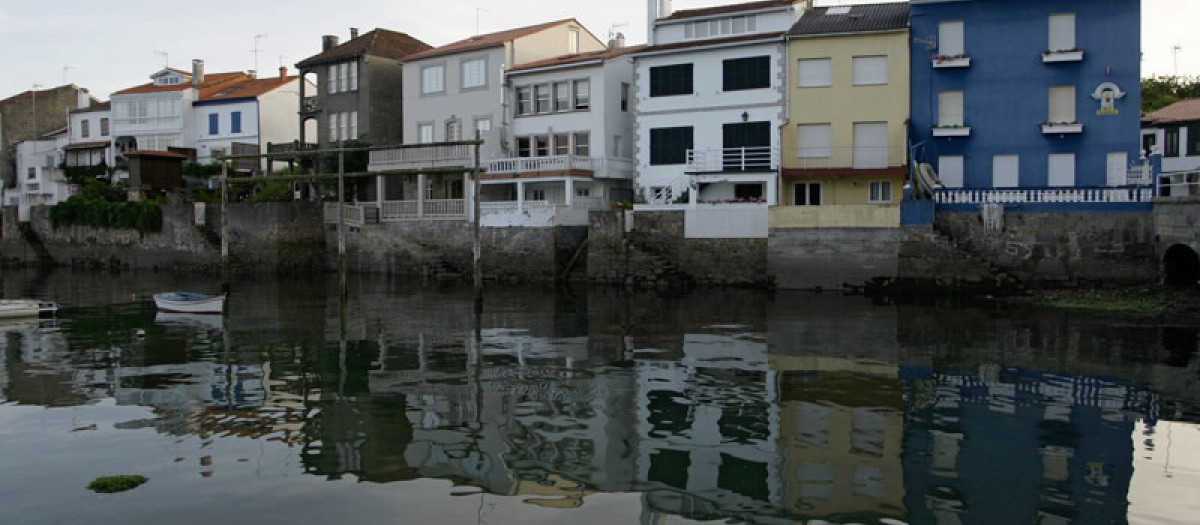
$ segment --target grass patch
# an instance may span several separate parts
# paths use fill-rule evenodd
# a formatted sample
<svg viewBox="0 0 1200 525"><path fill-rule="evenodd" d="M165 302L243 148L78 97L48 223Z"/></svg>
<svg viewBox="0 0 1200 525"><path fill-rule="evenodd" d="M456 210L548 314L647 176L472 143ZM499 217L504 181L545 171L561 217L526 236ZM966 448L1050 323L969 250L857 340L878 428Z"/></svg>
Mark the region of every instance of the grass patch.
<svg viewBox="0 0 1200 525"><path fill-rule="evenodd" d="M135 488L148 481L148 478L138 475L117 475L119 476L99 477L88 484L87 489L100 493L114 493L126 491Z"/></svg>

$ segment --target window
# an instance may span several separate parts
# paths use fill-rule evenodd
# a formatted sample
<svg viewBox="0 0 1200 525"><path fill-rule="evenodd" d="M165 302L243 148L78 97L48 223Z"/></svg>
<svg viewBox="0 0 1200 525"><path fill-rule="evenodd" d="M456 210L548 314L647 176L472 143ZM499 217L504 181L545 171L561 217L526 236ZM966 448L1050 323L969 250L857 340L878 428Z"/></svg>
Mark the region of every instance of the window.
<svg viewBox="0 0 1200 525"><path fill-rule="evenodd" d="M888 83L888 56L863 56L853 58L853 85L882 85Z"/></svg>
<svg viewBox="0 0 1200 525"><path fill-rule="evenodd" d="M892 202L892 181L881 180L879 181L870 181L869 186L869 202L874 203L887 203Z"/></svg>
<svg viewBox="0 0 1200 525"><path fill-rule="evenodd" d="M208 116L208 135L215 135L219 134L219 114L215 113L209 113Z"/></svg>
<svg viewBox="0 0 1200 525"><path fill-rule="evenodd" d="M1064 51L1076 49L1076 19L1075 14L1071 13L1050 15L1048 21L1048 51Z"/></svg>
<svg viewBox="0 0 1200 525"><path fill-rule="evenodd" d="M568 33L568 54L575 54L579 53L580 41L580 31L577 29L570 29Z"/></svg>
<svg viewBox="0 0 1200 525"><path fill-rule="evenodd" d="M568 155L570 152L570 135L566 134L557 134L553 136L554 142L554 155Z"/></svg>
<svg viewBox="0 0 1200 525"><path fill-rule="evenodd" d="M770 122L764 121L728 123L722 125L722 145L724 152L722 158L723 171L740 171L769 170L773 168L770 149L771 143L772 127Z"/></svg>
<svg viewBox="0 0 1200 525"><path fill-rule="evenodd" d="M805 59L799 60L799 87L829 87L832 83L832 64L830 58L820 58L818 59Z"/></svg>
<svg viewBox="0 0 1200 525"><path fill-rule="evenodd" d="M532 96L532 87L522 87L517 89L517 115L527 115L533 113Z"/></svg>
<svg viewBox="0 0 1200 525"><path fill-rule="evenodd" d="M492 128L492 122L490 117L475 118L475 130L481 134L481 135L491 130Z"/></svg>
<svg viewBox="0 0 1200 525"><path fill-rule="evenodd" d="M527 196L529 201L546 201L546 194L544 189L530 189Z"/></svg>
<svg viewBox="0 0 1200 525"><path fill-rule="evenodd" d="M685 164L687 156L687 151L693 148L693 129L690 125L685 127L655 128L650 130L650 165L662 165Z"/></svg>
<svg viewBox="0 0 1200 525"><path fill-rule="evenodd" d="M964 100L964 93L961 91L945 91L939 93L938 120L938 126L945 127L964 126L964 112L963 108Z"/></svg>
<svg viewBox="0 0 1200 525"><path fill-rule="evenodd" d="M418 143L430 143L434 142L433 123L419 123L417 129Z"/></svg>
<svg viewBox="0 0 1200 525"><path fill-rule="evenodd" d="M854 123L853 127L854 151L853 168L858 169L873 169L886 168L888 164L888 146L887 123L883 122L873 123Z"/></svg>
<svg viewBox="0 0 1200 525"><path fill-rule="evenodd" d="M338 129L338 113L330 113L329 116L328 129L329 127L329 142L335 142L339 140Z"/></svg>
<svg viewBox="0 0 1200 525"><path fill-rule="evenodd" d="M349 84L348 80L349 74L349 63L342 63L337 66L339 71L338 78L338 91L345 92L349 90Z"/></svg>
<svg viewBox="0 0 1200 525"><path fill-rule="evenodd" d="M105 137L109 136L110 132L109 127L109 118L100 118L100 136Z"/></svg>
<svg viewBox="0 0 1200 525"><path fill-rule="evenodd" d="M343 112L338 114L339 118L339 133L338 133L340 140L349 140L354 137L349 136L348 130L349 124L349 116L347 112Z"/></svg>
<svg viewBox="0 0 1200 525"><path fill-rule="evenodd" d="M1180 127L1175 126L1165 128L1164 137L1164 157L1180 157Z"/></svg>
<svg viewBox="0 0 1200 525"><path fill-rule="evenodd" d="M686 39L717 37L756 31L756 16L754 15L718 19L693 22L686 24L684 28Z"/></svg>
<svg viewBox="0 0 1200 525"><path fill-rule="evenodd" d="M939 55L952 57L954 56L965 55L964 30L964 23L961 21L951 21L939 23L938 52Z"/></svg>
<svg viewBox="0 0 1200 525"><path fill-rule="evenodd" d="M422 94L431 94L444 92L444 65L424 67L421 71L422 75Z"/></svg>
<svg viewBox="0 0 1200 525"><path fill-rule="evenodd" d="M798 182L793 185L793 205L800 206L814 206L821 205L822 199L822 190L820 182Z"/></svg>
<svg viewBox="0 0 1200 525"><path fill-rule="evenodd" d="M620 88L620 107L622 112L629 112L630 83L621 83Z"/></svg>
<svg viewBox="0 0 1200 525"><path fill-rule="evenodd" d="M348 140L356 140L358 137L358 111L349 112Z"/></svg>
<svg viewBox="0 0 1200 525"><path fill-rule="evenodd" d="M723 91L730 91L765 88L770 87L770 58L766 56L753 57L723 60Z"/></svg>
<svg viewBox="0 0 1200 525"><path fill-rule="evenodd" d="M462 141L461 130L461 121L457 119L454 119L445 121L445 140L449 142Z"/></svg>
<svg viewBox="0 0 1200 525"><path fill-rule="evenodd" d="M461 63L462 89L471 89L483 87L487 86L486 67L486 58L479 58L465 61Z"/></svg>
<svg viewBox="0 0 1200 525"><path fill-rule="evenodd" d="M939 179L946 188L962 188L964 185L964 156L942 156L938 158L938 165L937 174Z"/></svg>
<svg viewBox="0 0 1200 525"><path fill-rule="evenodd" d="M1142 157L1148 157L1155 152L1157 141L1157 136L1153 133L1149 133L1142 136Z"/></svg>
<svg viewBox="0 0 1200 525"><path fill-rule="evenodd" d="M231 133L242 133L242 113L239 111L235 111L231 113Z"/></svg>
<svg viewBox="0 0 1200 525"><path fill-rule="evenodd" d="M518 157L532 157L532 139L528 137L518 137L516 142Z"/></svg>
<svg viewBox="0 0 1200 525"><path fill-rule="evenodd" d="M1019 155L995 155L993 158L993 188L1019 187Z"/></svg>
<svg viewBox="0 0 1200 525"><path fill-rule="evenodd" d="M831 130L831 124L825 123L821 124L802 124L798 126L798 130L799 146L798 150L800 158L827 158L831 156L832 137Z"/></svg>
<svg viewBox="0 0 1200 525"><path fill-rule="evenodd" d="M550 137L545 135L533 137L534 156L541 157L550 156Z"/></svg>
<svg viewBox="0 0 1200 525"><path fill-rule="evenodd" d="M1055 187L1069 187L1075 185L1075 154L1050 154L1048 157L1048 186Z"/></svg>
<svg viewBox="0 0 1200 525"><path fill-rule="evenodd" d="M1049 89L1049 110L1048 121L1052 123L1076 123L1075 93L1075 86L1056 86Z"/></svg>
<svg viewBox="0 0 1200 525"><path fill-rule="evenodd" d="M650 96L654 97L693 94L693 64L679 64L677 65L650 67Z"/></svg>
<svg viewBox="0 0 1200 525"><path fill-rule="evenodd" d="M587 110L590 106L590 82L587 80L578 80L574 82L575 105L573 109L580 110Z"/></svg>
<svg viewBox="0 0 1200 525"><path fill-rule="evenodd" d="M554 111L567 111L572 109L571 98L570 83L566 82L558 82L553 85L554 97Z"/></svg>
<svg viewBox="0 0 1200 525"><path fill-rule="evenodd" d="M573 134L574 144L573 154L577 156L584 157L590 156L590 132L576 132Z"/></svg>
<svg viewBox="0 0 1200 525"><path fill-rule="evenodd" d="M27 169L27 179L36 179L37 175L37 171L36 167L30 167L28 168Z"/></svg>
<svg viewBox="0 0 1200 525"><path fill-rule="evenodd" d="M338 69L337 64L332 64L327 67L328 89L328 93L330 94L338 92L338 83L337 79L338 73Z"/></svg>
<svg viewBox="0 0 1200 525"><path fill-rule="evenodd" d="M551 107L551 102L550 87L547 85L538 85L534 87L535 107L535 111L538 113L545 113L550 111Z"/></svg>
<svg viewBox="0 0 1200 525"><path fill-rule="evenodd" d="M1186 155L1191 156L1196 156L1200 155L1200 124L1193 124L1188 124L1187 131L1187 150Z"/></svg>
<svg viewBox="0 0 1200 525"><path fill-rule="evenodd" d="M86 119L80 121L80 134L81 138L86 138L90 137L90 121Z"/></svg>
<svg viewBox="0 0 1200 525"><path fill-rule="evenodd" d="M358 62L354 61L349 63L349 90L354 91L358 91Z"/></svg>

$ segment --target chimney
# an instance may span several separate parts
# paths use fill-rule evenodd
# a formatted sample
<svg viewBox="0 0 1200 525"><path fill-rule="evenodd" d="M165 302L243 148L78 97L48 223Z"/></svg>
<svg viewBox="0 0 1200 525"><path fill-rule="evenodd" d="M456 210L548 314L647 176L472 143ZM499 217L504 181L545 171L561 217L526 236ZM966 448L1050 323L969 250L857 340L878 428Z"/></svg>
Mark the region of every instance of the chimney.
<svg viewBox="0 0 1200 525"><path fill-rule="evenodd" d="M353 39L358 38L359 34L359 29L355 27L351 27L350 30L350 39Z"/></svg>
<svg viewBox="0 0 1200 525"><path fill-rule="evenodd" d="M654 32L657 20L670 16L673 11L672 4L672 0L647 0L648 19L647 20L647 43L652 46L657 44Z"/></svg>
<svg viewBox="0 0 1200 525"><path fill-rule="evenodd" d="M339 40L337 36L333 35L324 35L322 38L322 51L327 51L333 49L339 45Z"/></svg>
<svg viewBox="0 0 1200 525"><path fill-rule="evenodd" d="M199 59L194 59L192 62L192 82L195 87L204 84L205 79L204 66L204 61Z"/></svg>
<svg viewBox="0 0 1200 525"><path fill-rule="evenodd" d="M279 69L279 77L282 79L286 79L288 75L288 68L285 66L280 66Z"/></svg>
<svg viewBox="0 0 1200 525"><path fill-rule="evenodd" d="M626 45L626 38L623 33L617 32L615 40L615 46L612 47L620 48L624 48Z"/></svg>
<svg viewBox="0 0 1200 525"><path fill-rule="evenodd" d="M252 79L257 79L257 71L255 70L247 70L247 75Z"/></svg>

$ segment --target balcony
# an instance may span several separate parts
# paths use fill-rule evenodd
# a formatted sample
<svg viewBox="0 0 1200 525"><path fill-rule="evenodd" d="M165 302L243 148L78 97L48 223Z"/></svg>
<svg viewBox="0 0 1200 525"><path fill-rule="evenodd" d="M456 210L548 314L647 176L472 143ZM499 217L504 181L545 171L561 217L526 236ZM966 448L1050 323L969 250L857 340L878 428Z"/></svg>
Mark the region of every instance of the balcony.
<svg viewBox="0 0 1200 525"><path fill-rule="evenodd" d="M461 199L430 199L417 201L383 201L382 206L378 203L343 204L343 220L347 225L361 227L366 221L366 217L377 217L379 221L388 222L428 219L466 219L465 201ZM335 225L338 221L338 203L326 203L324 210L324 223Z"/></svg>
<svg viewBox="0 0 1200 525"><path fill-rule="evenodd" d="M970 136L972 127L963 125L939 125L932 128L932 133L934 137L943 138L966 137Z"/></svg>
<svg viewBox="0 0 1200 525"><path fill-rule="evenodd" d="M1079 62L1083 60L1084 52L1082 49L1065 49L1063 50L1047 50L1042 53L1042 59L1044 63Z"/></svg>
<svg viewBox="0 0 1200 525"><path fill-rule="evenodd" d="M486 169L489 175L511 175L515 177L526 175L582 175L600 178L631 179L634 171L634 165L632 159L586 157L571 155L557 155L559 156L503 158L486 161Z"/></svg>
<svg viewBox="0 0 1200 525"><path fill-rule="evenodd" d="M976 190L968 189L940 189L934 192L935 202L939 204L986 204L990 203L1009 204L1032 203L1148 203L1152 201L1154 192L1148 186L1138 188L1057 188Z"/></svg>
<svg viewBox="0 0 1200 525"><path fill-rule="evenodd" d="M1083 125L1078 122L1047 122L1041 124L1041 129L1043 134L1078 134L1083 132Z"/></svg>
<svg viewBox="0 0 1200 525"><path fill-rule="evenodd" d="M300 114L305 115L312 115L321 111L321 106L318 97L306 97L301 100Z"/></svg>
<svg viewBox="0 0 1200 525"><path fill-rule="evenodd" d="M457 168L470 169L474 164L474 144L467 142L447 142L439 143L405 145L392 148L374 150L370 151L368 171L372 172L402 170L412 170L446 168Z"/></svg>
<svg viewBox="0 0 1200 525"><path fill-rule="evenodd" d="M876 170L904 166L907 152L904 146L890 146L871 147L863 146L859 147L805 148L799 149L796 158L788 158L784 163L785 176L790 169L813 170Z"/></svg>
<svg viewBox="0 0 1200 525"><path fill-rule="evenodd" d="M757 147L746 147L699 150L687 150L686 166L685 171L689 173L759 172L778 171L780 164L779 149L765 145Z"/></svg>
<svg viewBox="0 0 1200 525"><path fill-rule="evenodd" d="M932 67L937 69L954 68L966 68L970 66L971 58L963 54L956 55L937 55L932 58Z"/></svg>

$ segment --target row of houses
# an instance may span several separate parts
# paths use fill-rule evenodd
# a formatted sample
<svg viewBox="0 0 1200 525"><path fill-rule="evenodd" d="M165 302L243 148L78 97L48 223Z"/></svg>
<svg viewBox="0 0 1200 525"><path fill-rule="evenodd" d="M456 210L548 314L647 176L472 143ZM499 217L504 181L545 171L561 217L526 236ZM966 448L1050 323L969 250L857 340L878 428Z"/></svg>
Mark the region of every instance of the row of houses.
<svg viewBox="0 0 1200 525"><path fill-rule="evenodd" d="M473 197L464 173L420 172L422 167L463 164L469 156L464 148L414 155L412 145L483 139L481 207L486 225L559 225L587 220L584 212L624 202L644 208L753 207L771 215L720 235L761 237L768 227L820 226L899 227L906 199L928 199L948 208L996 203L1066 207L1147 205L1153 194L1153 152L1180 158L1176 170L1196 170L1175 142L1188 140L1168 128L1140 131L1140 2L1133 0L936 0L821 7L804 0L768 0L676 12L670 0L647 0L648 43L629 47L618 33L605 42L573 18L476 36L436 48L389 29L323 38L321 52L296 64L299 75L261 78L251 72L205 74L200 60L188 71L166 68L152 75L151 83L113 93L110 103L71 112L69 127L26 147L23 184L8 193L4 204L54 202L70 192L49 190L56 166L124 166L129 158L183 154L202 164L228 154L277 153L331 149L353 141L372 145L369 170L388 174L358 180L351 193L358 206L376 207L384 220L467 217ZM269 172L270 162L240 166Z"/></svg>

